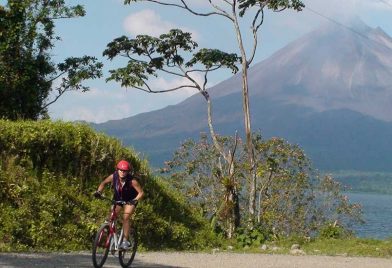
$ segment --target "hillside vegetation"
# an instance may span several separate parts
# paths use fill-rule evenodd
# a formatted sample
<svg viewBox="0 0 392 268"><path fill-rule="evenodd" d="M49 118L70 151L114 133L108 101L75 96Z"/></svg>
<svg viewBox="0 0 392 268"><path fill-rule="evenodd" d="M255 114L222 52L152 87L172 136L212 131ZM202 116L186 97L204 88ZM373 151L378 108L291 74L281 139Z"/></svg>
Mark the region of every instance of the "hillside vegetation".
<svg viewBox="0 0 392 268"><path fill-rule="evenodd" d="M13 122L0 120L0 151L1 155L0 170L0 251L35 250L82 250L89 249L95 231L103 221L109 210L109 205L101 200L93 200L92 195L100 181L114 170L115 163L120 159L124 158L130 161L141 176L141 182L147 195L138 207L136 221L140 234L141 246L147 249L171 248L176 249L190 249L208 246L209 241L216 241L203 218L189 208L182 197L170 189L169 185L159 178L151 175L147 163L141 160L132 149L123 147L119 141L97 132L85 125L60 122L42 121L21 121ZM105 195L110 196L110 189L105 189Z"/></svg>
<svg viewBox="0 0 392 268"><path fill-rule="evenodd" d="M362 192L382 194L392 194L392 172L366 172L354 170L349 171L340 171L330 172L335 177L342 183L347 187L347 191L358 192Z"/></svg>

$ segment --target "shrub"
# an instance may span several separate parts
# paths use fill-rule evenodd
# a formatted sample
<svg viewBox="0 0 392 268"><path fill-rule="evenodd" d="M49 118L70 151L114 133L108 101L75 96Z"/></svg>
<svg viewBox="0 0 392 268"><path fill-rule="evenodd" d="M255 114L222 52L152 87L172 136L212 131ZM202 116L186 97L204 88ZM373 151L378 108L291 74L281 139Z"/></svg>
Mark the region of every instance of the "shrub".
<svg viewBox="0 0 392 268"><path fill-rule="evenodd" d="M0 201L0 251L51 250L84 250L89 249L96 230L106 217L110 207L101 200L94 200L91 195L103 178L112 172L116 162L123 157L131 161L137 172L142 174L140 181L144 188L147 197L139 204L135 219L140 233L141 246L148 249L166 248L181 249L195 249L209 246L214 243L214 236L207 223L199 213L190 208L181 194L175 191L164 181L157 177L151 176L147 162L140 160L132 149L123 147L119 141L94 131L88 125L46 121L22 121L12 122L0 120ZM104 192L109 196L109 189Z"/></svg>
<svg viewBox="0 0 392 268"><path fill-rule="evenodd" d="M336 224L337 223L332 224L330 223L321 228L319 232L319 236L320 238L333 239L337 239L347 237L349 234L350 233L341 226Z"/></svg>
<svg viewBox="0 0 392 268"><path fill-rule="evenodd" d="M238 247L248 247L259 246L264 242L270 238L270 232L269 232L261 227L262 226L256 226L258 227L250 228L239 228L236 233L236 239Z"/></svg>

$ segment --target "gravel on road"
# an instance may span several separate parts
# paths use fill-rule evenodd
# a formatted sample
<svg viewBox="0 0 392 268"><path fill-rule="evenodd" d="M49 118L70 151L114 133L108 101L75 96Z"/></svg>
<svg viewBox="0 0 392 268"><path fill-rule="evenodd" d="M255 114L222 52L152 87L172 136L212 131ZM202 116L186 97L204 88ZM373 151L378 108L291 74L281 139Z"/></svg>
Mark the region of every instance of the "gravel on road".
<svg viewBox="0 0 392 268"><path fill-rule="evenodd" d="M252 268L256 267L269 268L363 268L392 268L392 259L380 258L356 257L330 256L318 256L308 255L304 256L282 255L260 254L222 253L208 254L209 253L159 252L142 252L137 254L132 267L167 268L207 268L211 267L236 268ZM92 267L91 253L0 253L0 267L5 268L37 267L41 268ZM108 268L121 267L117 258L113 256L109 256L104 266Z"/></svg>

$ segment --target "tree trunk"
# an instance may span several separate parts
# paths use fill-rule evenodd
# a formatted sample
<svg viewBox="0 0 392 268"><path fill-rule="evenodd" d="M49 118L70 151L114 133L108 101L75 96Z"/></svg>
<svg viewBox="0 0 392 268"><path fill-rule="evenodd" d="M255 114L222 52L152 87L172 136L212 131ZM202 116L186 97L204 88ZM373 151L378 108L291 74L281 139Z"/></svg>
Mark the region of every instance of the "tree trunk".
<svg viewBox="0 0 392 268"><path fill-rule="evenodd" d="M212 106L210 98L207 92L203 91L202 93L204 97L207 102L207 106L208 122L210 133L214 145L216 149L220 154L226 162L228 166L228 175L231 180L236 180L235 179L234 159L235 147L233 154L228 153L226 154L223 147L222 147L217 139L213 126L212 119ZM230 203L234 205L230 212L229 216L226 220L227 226L226 232L228 238L232 238L236 228L240 225L240 218L239 199L237 191L235 185L234 181L232 183L233 186L226 190L227 191L224 206ZM222 175L225 174L221 165L219 165L220 170ZM237 134L235 137L237 145Z"/></svg>
<svg viewBox="0 0 392 268"><path fill-rule="evenodd" d="M237 39L241 53L242 63L242 82L243 102L244 120L246 140L246 146L248 151L249 171L249 206L248 210L249 214L249 222L251 225L254 221L256 204L256 181L255 162L253 149L251 129L250 110L249 98L248 81L248 64L244 46L238 21L237 19L235 7L234 7L233 14L235 30L237 35Z"/></svg>

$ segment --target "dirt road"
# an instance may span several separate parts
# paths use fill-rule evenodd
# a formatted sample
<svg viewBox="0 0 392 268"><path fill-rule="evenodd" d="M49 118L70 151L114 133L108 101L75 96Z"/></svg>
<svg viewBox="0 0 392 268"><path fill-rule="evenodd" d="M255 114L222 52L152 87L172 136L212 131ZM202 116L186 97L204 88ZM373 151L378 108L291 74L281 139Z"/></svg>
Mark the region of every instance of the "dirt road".
<svg viewBox="0 0 392 268"><path fill-rule="evenodd" d="M212 267L235 268L257 267L268 268L289 268L293 267L304 268L392 268L392 259L348 257L310 256L273 255L261 254L246 254L224 253L209 254L205 253L172 253L154 252L152 253L137 253L133 267L166 268L194 268ZM39 254L30 254L0 253L0 268L7 268L36 267L44 268L67 267L92 267L91 255L88 253L73 253L61 254L57 253ZM111 268L120 266L117 258L110 255L104 267Z"/></svg>

